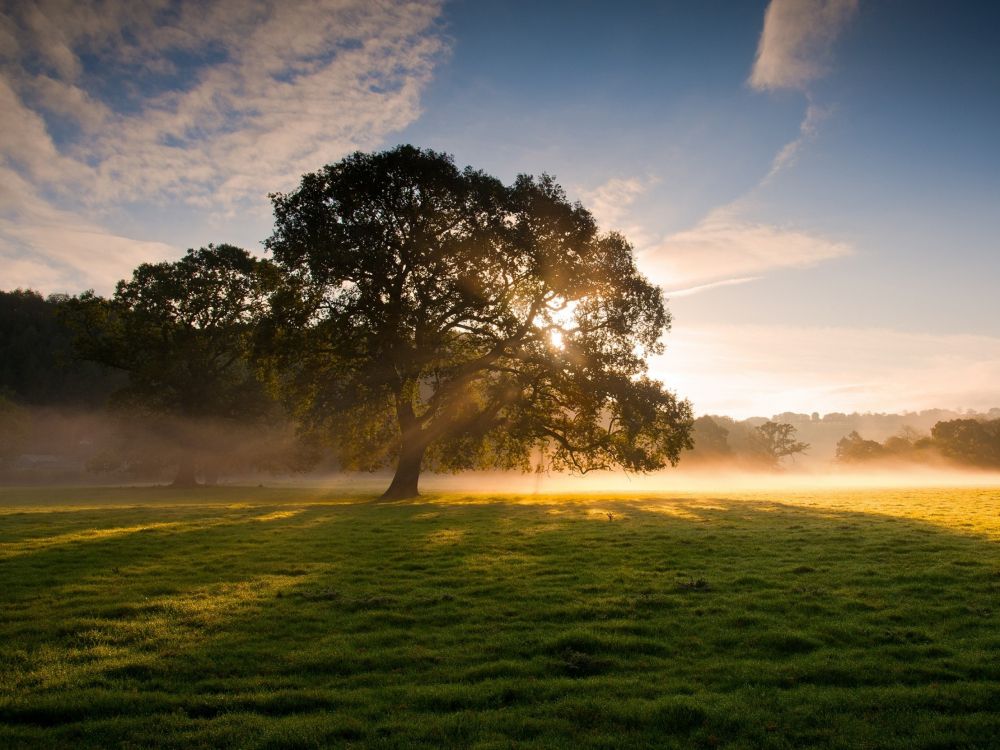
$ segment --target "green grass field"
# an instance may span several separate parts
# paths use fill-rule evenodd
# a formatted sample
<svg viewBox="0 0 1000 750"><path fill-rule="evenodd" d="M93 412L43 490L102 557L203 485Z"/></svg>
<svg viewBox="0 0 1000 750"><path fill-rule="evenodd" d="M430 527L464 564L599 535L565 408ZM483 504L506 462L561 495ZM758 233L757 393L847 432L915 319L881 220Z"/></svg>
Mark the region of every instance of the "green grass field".
<svg viewBox="0 0 1000 750"><path fill-rule="evenodd" d="M359 747L1000 748L1000 490L900 490L667 497L437 495L392 506L305 489L222 488L189 493L149 489L0 489L0 747Z"/></svg>

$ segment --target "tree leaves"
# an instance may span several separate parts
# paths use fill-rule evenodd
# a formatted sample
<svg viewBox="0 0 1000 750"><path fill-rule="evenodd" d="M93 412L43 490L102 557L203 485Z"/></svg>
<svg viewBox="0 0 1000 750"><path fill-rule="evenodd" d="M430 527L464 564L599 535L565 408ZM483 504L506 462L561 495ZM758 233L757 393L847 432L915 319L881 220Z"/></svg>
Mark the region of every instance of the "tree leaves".
<svg viewBox="0 0 1000 750"><path fill-rule="evenodd" d="M297 192L273 195L277 228L266 244L286 277L284 288L273 299L275 321L272 350L284 371L286 393L306 420L337 434L343 454L364 456L368 467L392 460L404 442L419 445L435 468L528 467L530 457L541 452L552 467L584 471L615 466L645 472L675 461L690 439L691 406L646 376L645 356L662 351L661 337L671 323L660 292L637 271L630 244L619 234L600 234L591 213L570 201L552 177L519 176L510 187L477 170L458 170L450 156L408 146L373 154L357 153L304 177ZM396 421L396 436L386 445L386 424Z"/></svg>

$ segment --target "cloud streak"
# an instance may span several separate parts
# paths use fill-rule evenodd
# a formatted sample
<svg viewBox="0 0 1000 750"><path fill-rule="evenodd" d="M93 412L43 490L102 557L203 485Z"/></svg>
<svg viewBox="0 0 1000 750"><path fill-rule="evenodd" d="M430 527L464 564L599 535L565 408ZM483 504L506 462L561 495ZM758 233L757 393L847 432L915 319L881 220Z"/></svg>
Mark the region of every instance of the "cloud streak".
<svg viewBox="0 0 1000 750"><path fill-rule="evenodd" d="M623 232L635 245L644 246L654 239L641 224L631 221L630 213L633 203L658 183L658 179L652 176L642 177L635 176L626 178L615 177L590 190L581 190L584 204L604 230L613 230Z"/></svg>
<svg viewBox="0 0 1000 750"><path fill-rule="evenodd" d="M691 229L670 235L658 244L645 250L640 257L643 269L660 285L689 294L722 285L750 281L767 271L786 268L806 268L825 261L850 255L853 251L850 245L799 230L743 220L733 210L717 210Z"/></svg>
<svg viewBox="0 0 1000 750"><path fill-rule="evenodd" d="M765 185L783 170L793 165L803 145L815 137L820 123L829 113L828 109L820 107L810 102L799 128L799 135L783 147L775 156L769 171L760 184Z"/></svg>

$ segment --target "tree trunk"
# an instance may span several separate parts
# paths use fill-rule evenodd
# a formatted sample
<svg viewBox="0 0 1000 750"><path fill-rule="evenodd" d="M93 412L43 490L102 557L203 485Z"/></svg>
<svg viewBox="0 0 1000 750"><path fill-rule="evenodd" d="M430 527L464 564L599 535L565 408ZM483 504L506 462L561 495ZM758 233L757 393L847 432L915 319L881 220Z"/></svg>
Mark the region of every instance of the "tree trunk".
<svg viewBox="0 0 1000 750"><path fill-rule="evenodd" d="M190 457L185 457L180 460L173 482L171 486L177 488L192 488L197 486L194 460Z"/></svg>
<svg viewBox="0 0 1000 750"><path fill-rule="evenodd" d="M381 497L380 500L397 500L414 498L418 496L418 482L424 453L426 446L422 444L409 444L405 442L402 447L393 479L389 487Z"/></svg>

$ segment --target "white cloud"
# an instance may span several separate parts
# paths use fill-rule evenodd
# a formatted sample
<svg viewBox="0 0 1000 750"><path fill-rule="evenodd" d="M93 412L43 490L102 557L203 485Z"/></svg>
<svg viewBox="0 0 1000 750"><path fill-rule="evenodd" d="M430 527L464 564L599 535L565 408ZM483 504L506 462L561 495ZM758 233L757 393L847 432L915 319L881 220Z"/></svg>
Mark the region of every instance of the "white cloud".
<svg viewBox="0 0 1000 750"><path fill-rule="evenodd" d="M752 87L760 90L790 88L804 90L810 82L821 77L828 72L829 56L833 43L856 12L859 0L771 0L765 14L763 30L759 41L757 54L749 81Z"/></svg>
<svg viewBox="0 0 1000 750"><path fill-rule="evenodd" d="M639 248L640 267L672 297L686 296L722 287L751 282L772 269L803 268L853 253L851 245L796 228L756 222L745 217L740 210L746 202L745 197L713 211L694 227L657 240L640 224L623 228ZM859 0L772 0L768 6L750 83L756 90L790 88L808 92L808 84L825 73L832 44L856 12ZM602 225L618 226L624 221L631 203L651 185L635 178L613 179L585 193L589 206ZM797 135L774 155L770 168L754 189L765 187L776 175L793 165L804 145L816 136L820 123L831 111L812 102L811 96Z"/></svg>
<svg viewBox="0 0 1000 750"><path fill-rule="evenodd" d="M267 192L292 187L299 176L356 149L376 146L386 135L412 122L419 115L419 96L445 46L433 27L440 9L439 2L371 3L360 0L320 0L296 3L224 1L212 3L184 3L171 24L155 22L163 8L147 7L147 14L127 16L123 28L90 23L90 35L74 34L54 45L50 36L34 37L50 59L61 58L65 45L81 52L112 43L102 60L112 72L124 61L138 60L146 70L171 72L175 55L211 55L219 60L203 65L180 90L167 89L137 100L138 111L119 111L107 121L103 134L79 143L74 151L80 160L94 165L91 195L100 202L169 197L200 205L232 209L246 201L262 203ZM67 65L53 63L56 79L66 83L74 79ZM124 28L140 41L128 44L120 36Z"/></svg>
<svg viewBox="0 0 1000 750"><path fill-rule="evenodd" d="M40 108L59 116L72 120L87 133L96 133L112 119L112 113L107 106L96 100L81 88L73 84L43 75L38 75L29 81L26 87L35 97Z"/></svg>
<svg viewBox="0 0 1000 750"><path fill-rule="evenodd" d="M722 209L712 213L692 229L674 234L639 254L641 267L655 282L674 292L689 293L726 283L748 281L766 271L783 268L805 268L820 262L852 254L852 246L799 230L746 221L730 210Z"/></svg>
<svg viewBox="0 0 1000 750"><path fill-rule="evenodd" d="M595 188L580 190L583 204L594 216L603 231L613 230L621 232L634 245L641 247L649 244L655 239L643 224L632 220L631 208L635 201L658 183L658 179L651 176L641 177L634 176L625 178L618 177L610 179Z"/></svg>
<svg viewBox="0 0 1000 750"><path fill-rule="evenodd" d="M776 414L784 411L899 412L941 407L987 409L1000 405L1000 338L974 335L942 335L904 332L873 328L689 324L670 333L667 354L650 362L653 372L679 393L691 399L699 413L722 413L741 417Z"/></svg>
<svg viewBox="0 0 1000 750"><path fill-rule="evenodd" d="M162 256L167 245L132 241L100 227L98 216L135 202L188 208L204 216L267 215L267 192L292 189L300 176L357 149L375 148L419 116L421 94L448 45L438 26L443 0L303 0L295 3L276 0L149 0L41 0L28 4L12 4L0 22L0 168L24 179L28 198L21 200L8 189L0 193L5 284L9 284L15 256L22 276L43 258L79 271L100 287L120 277L97 278L136 258ZM59 122L60 139L51 136L53 122ZM39 273L39 285L53 277Z"/></svg>
<svg viewBox="0 0 1000 750"><path fill-rule="evenodd" d="M730 278L689 287L669 290L665 292L666 298L671 299L694 295L708 290L730 286L743 284L758 280L761 276L748 276L744 277Z"/></svg>
<svg viewBox="0 0 1000 750"><path fill-rule="evenodd" d="M41 183L57 183L64 181L78 186L85 181L90 172L87 166L60 153L50 137L44 120L40 114L26 107L7 80L0 76L0 131L4 135L0 143L0 166L6 161L16 166L34 181Z"/></svg>
<svg viewBox="0 0 1000 750"><path fill-rule="evenodd" d="M627 214L629 206L634 202L636 198L646 192L651 185L655 184L655 180L636 177L628 178L611 178L594 189L581 191L584 205L595 217L602 228L617 229Z"/></svg>

